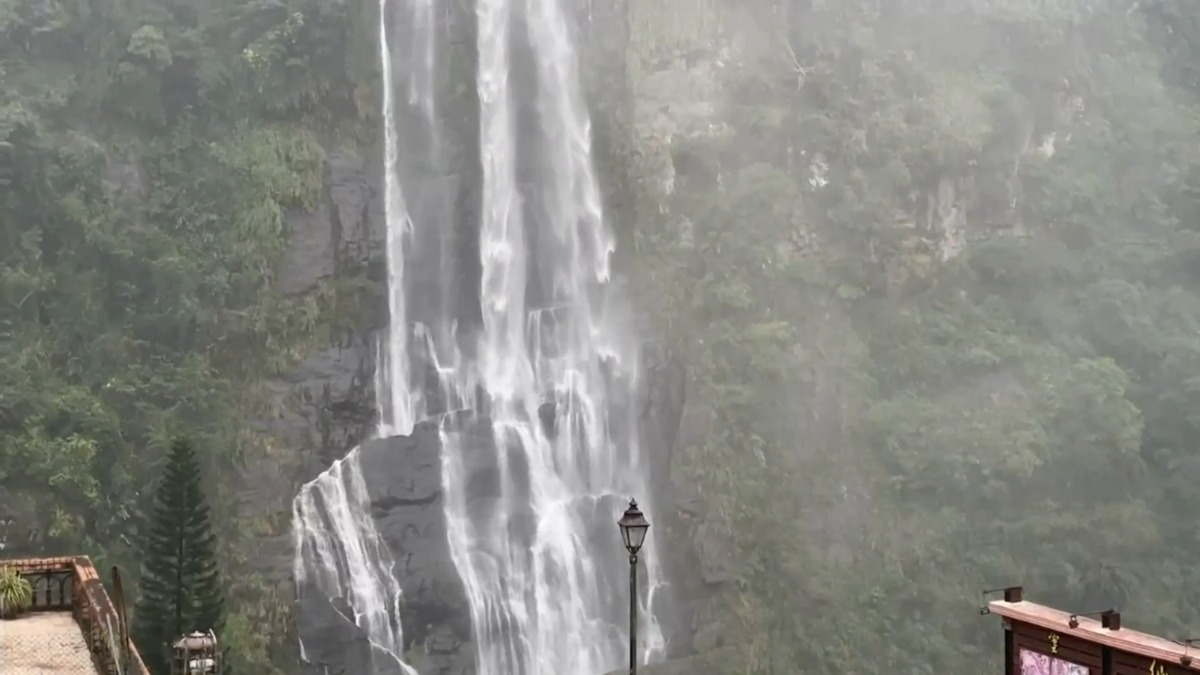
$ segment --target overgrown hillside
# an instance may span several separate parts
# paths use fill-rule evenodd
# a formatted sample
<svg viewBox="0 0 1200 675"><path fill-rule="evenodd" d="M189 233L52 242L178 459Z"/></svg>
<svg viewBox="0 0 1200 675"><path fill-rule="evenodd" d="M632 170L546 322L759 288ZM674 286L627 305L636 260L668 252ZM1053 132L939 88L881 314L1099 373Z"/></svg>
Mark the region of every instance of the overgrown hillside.
<svg viewBox="0 0 1200 675"><path fill-rule="evenodd" d="M711 48L723 95L711 129L689 132L682 121L670 141L670 185L643 181L642 210L634 228L648 295L692 371L684 460L696 485L675 486L694 536L724 554L699 554L705 579L720 588L726 641L742 652L733 673L999 672L1000 642L993 626L977 617L981 589L1022 582L1037 598L1068 608L1121 607L1137 626L1181 637L1197 626L1196 529L1200 334L1200 152L1196 33L1200 7L1184 2L841 2L726 4L725 54ZM631 161L634 169L661 178L653 135Z"/></svg>
<svg viewBox="0 0 1200 675"><path fill-rule="evenodd" d="M375 24L371 7L357 4L248 2L36 2L0 1L0 374L0 501L13 519L7 554L86 553L134 573L138 568L138 515L150 497L169 436L186 433L202 452L231 583L229 624L236 665L245 672L269 673L266 650L285 644L287 596L248 574L246 537L266 525L237 516L237 502L260 487L238 482L244 462L268 452L273 445L252 422L268 417L256 384L296 362L346 320L353 298L332 281L304 294L284 295L276 282L286 239L285 217L314 208L323 191L321 143L353 144L362 130L373 134L375 63L370 42L357 39Z"/></svg>

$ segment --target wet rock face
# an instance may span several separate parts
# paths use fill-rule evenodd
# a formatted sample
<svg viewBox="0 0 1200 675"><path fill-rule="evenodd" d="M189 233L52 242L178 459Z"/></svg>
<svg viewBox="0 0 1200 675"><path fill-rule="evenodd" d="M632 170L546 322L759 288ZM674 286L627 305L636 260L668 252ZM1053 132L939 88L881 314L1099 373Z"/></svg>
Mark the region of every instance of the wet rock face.
<svg viewBox="0 0 1200 675"><path fill-rule="evenodd" d="M678 448L686 395L686 369L670 350L655 341L643 345L640 358L641 369L637 408L639 441L643 453L650 458L651 484L660 488L642 500L658 534L668 545L660 549L667 558L663 562L669 585L656 594L652 609L660 619L667 642L667 658L675 658L693 653L693 618L690 604L691 586L685 582L691 566L689 557L681 553L689 550L686 528L681 527L677 494L670 488L672 481L671 465Z"/></svg>
<svg viewBox="0 0 1200 675"><path fill-rule="evenodd" d="M442 485L439 433L431 424L421 424L412 435L365 441L359 451L362 472L370 499L370 515L394 562L393 572L403 591L400 614L407 658L424 675L473 675L475 671L470 636L469 607L449 550ZM297 609L298 630L305 649L306 671L313 674L342 673L349 675L398 675L402 672L393 658L371 647L364 631L354 624L352 612L341 598L326 599L315 593L305 595Z"/></svg>
<svg viewBox="0 0 1200 675"><path fill-rule="evenodd" d="M702 655L669 660L663 663L639 666L639 672L645 675L723 675L731 671L732 665L736 663L735 653L728 649L721 649ZM609 673L608 675L625 675L628 671L623 669Z"/></svg>
<svg viewBox="0 0 1200 675"><path fill-rule="evenodd" d="M367 634L353 623L351 609L339 598L330 599L320 598L314 594L303 600L297 608L298 626L304 645L304 658L303 671L305 675L350 675L355 674L388 675L404 675L404 671L393 658L374 649L368 639Z"/></svg>
<svg viewBox="0 0 1200 675"><path fill-rule="evenodd" d="M283 261L279 287L286 293L303 293L314 289L321 280L335 277L344 272L343 266L379 263L384 260L385 223L378 185L378 171L370 170L369 159L356 151L345 149L328 149L325 153L323 169L325 192L322 200L312 212L294 211L286 215L289 243Z"/></svg>
<svg viewBox="0 0 1200 675"><path fill-rule="evenodd" d="M250 456L237 484L239 516L260 525L249 562L253 569L290 595L292 584L293 543L290 528L292 502L301 484L315 477L337 459L374 434L377 423L375 380L375 331L386 322L386 314L380 313L377 324L362 327L361 332L337 335L330 344L319 346L294 368L260 384L264 413L258 414L252 424L271 446L267 452ZM281 267L280 288L287 293L302 294L315 290L321 281L349 273L347 266L369 265L384 255L381 209L370 160L352 150L327 149L325 155L325 195L313 212L294 212L287 214L288 244ZM303 607L302 613L313 612L313 622L332 611L327 607Z"/></svg>
<svg viewBox="0 0 1200 675"><path fill-rule="evenodd" d="M441 448L437 429L431 424L419 424L411 436L370 441L362 447L362 470L371 499L371 516L395 561L394 573L404 593L401 615L406 645L422 675L470 675L475 672L470 637L470 613L463 587L454 565L448 543L441 469Z"/></svg>

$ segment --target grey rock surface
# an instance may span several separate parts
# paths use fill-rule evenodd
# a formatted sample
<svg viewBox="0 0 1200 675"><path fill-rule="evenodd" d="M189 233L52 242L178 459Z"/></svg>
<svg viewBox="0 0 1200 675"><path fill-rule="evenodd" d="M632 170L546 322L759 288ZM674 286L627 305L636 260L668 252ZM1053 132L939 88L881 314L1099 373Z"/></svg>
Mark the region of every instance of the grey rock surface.
<svg viewBox="0 0 1200 675"><path fill-rule="evenodd" d="M669 482L671 464L678 441L685 400L686 372L681 362L662 344L648 341L641 350L641 366L638 408L639 442L650 458L651 483L657 486L667 486Z"/></svg>
<svg viewBox="0 0 1200 675"><path fill-rule="evenodd" d="M671 660L661 663L638 666L638 672L643 675L727 675L730 671L730 666L733 662L733 655L729 649L724 649L702 654ZM621 669L606 675L628 675L628 669Z"/></svg>
<svg viewBox="0 0 1200 675"><path fill-rule="evenodd" d="M290 371L261 385L264 409L256 412L258 432L270 442L266 452L247 456L236 487L238 512L241 517L269 526L261 526L249 564L267 580L279 586L282 593L291 594L293 547L290 525L293 500L301 484L310 480L373 433L376 423L374 384L374 353L372 336L355 336L310 354L306 360Z"/></svg>
<svg viewBox="0 0 1200 675"><path fill-rule="evenodd" d="M336 273L337 259L337 245L332 210L328 203L322 203L312 212L296 211L288 213L285 218L288 231L288 247L284 256L279 282L281 292L291 294L303 293L314 289L320 280L332 277Z"/></svg>
<svg viewBox="0 0 1200 675"><path fill-rule="evenodd" d="M394 573L405 595L401 612L405 639L419 662L422 675L468 675L474 672L470 636L469 607L449 549L441 468L441 448L438 430L430 423L419 424L412 435L369 441L360 449L363 473L371 499L372 518L395 560Z"/></svg>
<svg viewBox="0 0 1200 675"><path fill-rule="evenodd" d="M368 159L358 152L350 149L334 149L326 153L326 179L335 232L341 253L350 261L365 262L374 259L383 260L386 253L383 243L385 239L385 220L377 171L371 171Z"/></svg>
<svg viewBox="0 0 1200 675"><path fill-rule="evenodd" d="M269 580L282 586L291 584L293 548L290 532L291 503L298 489L373 433L377 422L374 385L375 361L375 335L365 333L337 335L332 343L316 348L296 367L261 384L264 409L253 412L258 432L270 440L270 451L249 457L237 486L239 514L244 518L275 524L260 535L251 564ZM293 211L285 215L289 242L284 254L278 288L286 293L301 294L314 290L320 282L347 273L344 263L369 264L368 255L383 256L382 223L370 220L382 212L369 169L370 162L355 149L335 148L324 151L325 196L312 212Z"/></svg>
<svg viewBox="0 0 1200 675"><path fill-rule="evenodd" d="M385 223L377 172L372 170L370 158L354 148L326 148L323 163L324 197L311 212L296 210L285 215L289 246L284 255L279 287L285 293L303 293L314 289L321 280L338 277L346 264L356 265L383 262L385 254Z"/></svg>
<svg viewBox="0 0 1200 675"><path fill-rule="evenodd" d="M475 672L470 637L469 608L449 550L442 485L439 432L432 424L419 424L412 435L364 441L358 451L376 528L395 561L394 574L403 592L400 616L405 643L406 658L424 675L471 675ZM393 675L401 672L390 657L373 649L352 619L348 608L339 607L339 598L303 597L297 613L298 630L305 648L306 668L314 674L321 672L367 675Z"/></svg>
<svg viewBox="0 0 1200 675"><path fill-rule="evenodd" d="M306 675L354 675L358 674L387 675L403 675L404 671L393 658L376 650L370 643L365 632L354 624L350 608L337 598L331 600L318 597L314 594L307 597L301 602L297 612L299 630L304 646L304 671Z"/></svg>

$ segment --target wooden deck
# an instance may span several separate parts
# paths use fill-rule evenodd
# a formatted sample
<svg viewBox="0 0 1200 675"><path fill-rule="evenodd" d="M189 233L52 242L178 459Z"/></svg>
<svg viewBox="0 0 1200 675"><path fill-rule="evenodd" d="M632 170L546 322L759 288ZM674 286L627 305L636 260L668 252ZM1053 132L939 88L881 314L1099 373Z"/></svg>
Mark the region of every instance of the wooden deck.
<svg viewBox="0 0 1200 675"><path fill-rule="evenodd" d="M1180 643L1127 628L1123 626L1118 630L1111 630L1102 626L1101 622L1090 617L1077 617L1078 626L1072 629L1069 624L1070 613L1026 601L1015 602L993 601L988 604L989 612L1013 621L1023 622L1053 631L1059 635L1079 638L1102 646L1171 664L1173 668L1200 673L1200 647L1186 648ZM1186 655L1193 659L1189 665L1183 666L1180 659Z"/></svg>
<svg viewBox="0 0 1200 675"><path fill-rule="evenodd" d="M96 673L91 654L81 629L69 612L37 612L28 614L14 620L0 621L0 673L7 675L91 675Z"/></svg>

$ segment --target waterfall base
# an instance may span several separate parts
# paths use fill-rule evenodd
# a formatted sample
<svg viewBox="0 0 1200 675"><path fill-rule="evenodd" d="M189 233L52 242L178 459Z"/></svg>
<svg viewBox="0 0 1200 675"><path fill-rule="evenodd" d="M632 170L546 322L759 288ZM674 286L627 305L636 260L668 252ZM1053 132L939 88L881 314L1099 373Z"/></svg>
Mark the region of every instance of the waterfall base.
<svg viewBox="0 0 1200 675"><path fill-rule="evenodd" d="M469 601L449 549L441 431L453 435L460 444L467 497L466 512L479 521L497 507L496 499L503 491L491 419L470 410L455 410L418 424L412 435L369 440L354 451L368 497L370 516L394 563L392 571L403 592L399 613L404 641L404 660L422 675L474 675L478 672L472 634ZM328 597L314 588L301 585L295 616L304 651L307 675L400 675L404 671L391 655L371 644L344 597ZM640 384L632 413L639 421L639 442L646 451L654 485L670 485L669 464L680 430L685 376L678 362L660 346L650 342L642 347ZM585 537L611 541L613 559L604 564L624 583L625 563L615 524L626 495L616 495L596 503L597 515ZM670 618L667 657L691 653L691 622L684 616L675 616L662 607L655 611ZM671 530L672 500L662 493L646 495L643 500L662 532ZM652 602L654 606L678 604L665 596L672 590L663 587ZM627 598L621 585L611 598L623 608Z"/></svg>
<svg viewBox="0 0 1200 675"><path fill-rule="evenodd" d="M475 672L470 637L470 614L460 580L452 562L447 542L439 435L434 426L421 423L412 435L370 440L356 450L370 499L370 514L395 563L393 574L404 592L400 612L405 642L405 660L423 675L471 675ZM355 624L353 610L343 598L329 598L319 592L302 588L297 607L298 626L308 673L323 675L341 673L349 675L399 675L404 672L392 656L371 645L366 633Z"/></svg>

